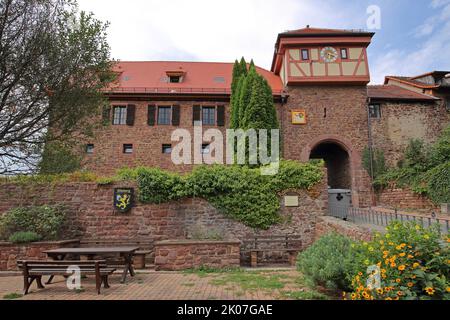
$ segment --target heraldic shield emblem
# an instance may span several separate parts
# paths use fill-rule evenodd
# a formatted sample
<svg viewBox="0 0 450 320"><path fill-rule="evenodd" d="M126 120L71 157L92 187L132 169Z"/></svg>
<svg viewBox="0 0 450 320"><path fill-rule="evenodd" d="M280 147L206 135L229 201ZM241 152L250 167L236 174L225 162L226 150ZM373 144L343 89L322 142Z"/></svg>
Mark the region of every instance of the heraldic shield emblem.
<svg viewBox="0 0 450 320"><path fill-rule="evenodd" d="M133 205L134 195L134 189L132 188L118 188L114 190L114 205L115 209L123 213L130 211Z"/></svg>

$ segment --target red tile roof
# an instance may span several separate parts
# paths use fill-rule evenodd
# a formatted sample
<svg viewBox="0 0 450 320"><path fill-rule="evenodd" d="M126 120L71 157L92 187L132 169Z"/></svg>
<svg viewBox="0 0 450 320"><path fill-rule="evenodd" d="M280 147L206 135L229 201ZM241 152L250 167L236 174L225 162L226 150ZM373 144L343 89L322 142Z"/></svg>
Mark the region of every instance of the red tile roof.
<svg viewBox="0 0 450 320"><path fill-rule="evenodd" d="M387 100L396 100L417 101L434 101L440 99L427 95L418 93L393 85L382 85L378 86L368 86L368 97L372 99Z"/></svg>
<svg viewBox="0 0 450 320"><path fill-rule="evenodd" d="M361 30L351 30L335 29L317 28L313 28L308 26L308 27L295 30L288 31L278 34L281 36L297 35L300 36L319 35L324 36L322 35L337 36L353 36L357 35L372 36L374 35L374 33L368 32Z"/></svg>
<svg viewBox="0 0 450 320"><path fill-rule="evenodd" d="M415 78L400 76L386 76L385 79L385 84L388 84L389 80L393 80L410 85L418 88L427 89L432 89L440 87L437 85L426 84L422 82L415 80L413 79Z"/></svg>
<svg viewBox="0 0 450 320"><path fill-rule="evenodd" d="M233 63L197 62L150 61L146 62L117 62L115 69L120 74L117 85L112 92L139 93L184 93L217 94L229 94L231 86ZM257 72L267 80L272 88L274 95L279 95L283 90L283 86L280 77L263 68L257 67ZM176 71L180 71L185 73L182 83L167 83L167 72L172 73Z"/></svg>

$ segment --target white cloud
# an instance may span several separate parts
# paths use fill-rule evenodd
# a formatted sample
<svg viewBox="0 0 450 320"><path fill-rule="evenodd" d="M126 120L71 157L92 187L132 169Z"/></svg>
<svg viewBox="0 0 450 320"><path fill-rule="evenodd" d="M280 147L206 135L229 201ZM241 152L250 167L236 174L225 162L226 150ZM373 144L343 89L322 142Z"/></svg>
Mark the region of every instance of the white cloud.
<svg viewBox="0 0 450 320"><path fill-rule="evenodd" d="M80 9L93 12L99 19L110 21L109 37L113 57L123 60L172 60L231 61L242 56L254 59L256 64L266 68L270 68L277 33L290 29L302 28L308 24L319 27L349 28L354 27L357 14L331 6L326 1L300 0L229 0L225 1L211 0L173 0L169 1L159 0L108 0L79 0Z"/></svg>
<svg viewBox="0 0 450 320"><path fill-rule="evenodd" d="M434 8L440 8L439 13L428 18L425 23L417 27L413 34L417 40L417 49L413 51L409 51L397 49L393 49L382 55L378 56L372 64L372 83L383 83L385 75L394 75L411 76L420 74L438 69L438 66L444 66L448 69L450 67L449 63L448 52L450 52L450 0L435 0L430 4Z"/></svg>

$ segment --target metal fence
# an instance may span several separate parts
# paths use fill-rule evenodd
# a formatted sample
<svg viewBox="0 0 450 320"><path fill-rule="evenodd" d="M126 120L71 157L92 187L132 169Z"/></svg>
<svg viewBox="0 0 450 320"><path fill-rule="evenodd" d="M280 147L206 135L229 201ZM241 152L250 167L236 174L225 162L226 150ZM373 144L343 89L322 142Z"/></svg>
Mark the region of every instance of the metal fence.
<svg viewBox="0 0 450 320"><path fill-rule="evenodd" d="M411 214L404 214L396 212L388 212L371 209L353 208L352 207L347 210L347 215L338 207L334 212L330 211L330 215L358 224L370 224L378 226L387 227L392 221L409 222L407 221L415 222L425 228L438 224L442 234L450 234L450 219L440 218L433 216L426 216Z"/></svg>

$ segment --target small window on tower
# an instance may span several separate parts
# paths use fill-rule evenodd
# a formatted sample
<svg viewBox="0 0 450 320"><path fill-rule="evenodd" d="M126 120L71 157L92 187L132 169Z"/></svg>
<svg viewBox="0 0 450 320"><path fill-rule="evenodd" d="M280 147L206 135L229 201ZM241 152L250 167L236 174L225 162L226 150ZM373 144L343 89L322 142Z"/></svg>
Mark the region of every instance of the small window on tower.
<svg viewBox="0 0 450 320"><path fill-rule="evenodd" d="M170 144L163 144L162 147L162 153L165 154L171 154L172 152L172 145Z"/></svg>
<svg viewBox="0 0 450 320"><path fill-rule="evenodd" d="M209 154L210 152L210 145L208 144L202 144L202 148L201 153L204 154Z"/></svg>
<svg viewBox="0 0 450 320"><path fill-rule="evenodd" d="M126 154L132 154L133 152L133 144L124 144L123 147L123 153Z"/></svg>
<svg viewBox="0 0 450 320"><path fill-rule="evenodd" d="M348 52L346 48L341 48L341 59L345 60L348 59Z"/></svg>
<svg viewBox="0 0 450 320"><path fill-rule="evenodd" d="M309 60L309 50L307 49L302 49L301 52L302 56L302 60Z"/></svg>
<svg viewBox="0 0 450 320"><path fill-rule="evenodd" d="M381 117L381 105L379 104L372 104L370 105L369 106L369 112L370 118L376 119L380 119Z"/></svg>
<svg viewBox="0 0 450 320"><path fill-rule="evenodd" d="M86 147L86 153L89 154L93 154L94 152L94 144L87 144Z"/></svg>

